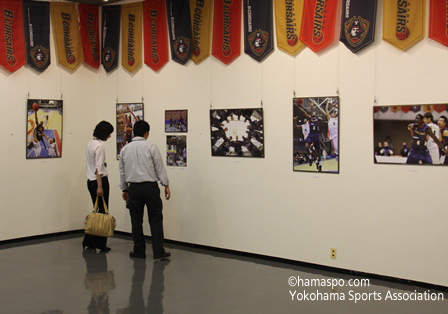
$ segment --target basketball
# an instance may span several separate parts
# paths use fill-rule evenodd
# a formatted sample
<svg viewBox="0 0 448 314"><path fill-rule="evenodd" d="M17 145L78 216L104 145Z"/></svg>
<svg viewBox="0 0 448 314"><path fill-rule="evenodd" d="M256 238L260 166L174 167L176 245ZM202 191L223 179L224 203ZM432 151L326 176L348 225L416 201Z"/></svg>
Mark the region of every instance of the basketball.
<svg viewBox="0 0 448 314"><path fill-rule="evenodd" d="M300 106L303 102L303 99L302 98L299 98L295 99L295 104L300 107Z"/></svg>
<svg viewBox="0 0 448 314"><path fill-rule="evenodd" d="M32 108L34 111L38 111L39 109L39 105L35 102L34 104L33 102Z"/></svg>

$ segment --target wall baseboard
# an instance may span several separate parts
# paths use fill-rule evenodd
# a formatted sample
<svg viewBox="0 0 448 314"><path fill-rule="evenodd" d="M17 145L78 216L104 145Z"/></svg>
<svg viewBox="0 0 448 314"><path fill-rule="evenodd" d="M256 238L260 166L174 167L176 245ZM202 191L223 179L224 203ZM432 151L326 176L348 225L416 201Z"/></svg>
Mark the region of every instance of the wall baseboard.
<svg viewBox="0 0 448 314"><path fill-rule="evenodd" d="M360 277L393 283L424 288L434 290L448 292L448 286L437 285L395 277L381 275L322 265L270 256L240 251L190 243L175 240L165 239L165 242L176 245L232 255L258 259L262 261L267 261L276 262L313 269ZM8 248L33 244L32 242L40 243L49 239L59 240L76 237L85 232L83 228L79 230L74 230L20 238L0 241L0 250ZM115 231L115 233L118 237L132 240L132 236L130 232ZM145 238L150 240L152 236L145 236Z"/></svg>

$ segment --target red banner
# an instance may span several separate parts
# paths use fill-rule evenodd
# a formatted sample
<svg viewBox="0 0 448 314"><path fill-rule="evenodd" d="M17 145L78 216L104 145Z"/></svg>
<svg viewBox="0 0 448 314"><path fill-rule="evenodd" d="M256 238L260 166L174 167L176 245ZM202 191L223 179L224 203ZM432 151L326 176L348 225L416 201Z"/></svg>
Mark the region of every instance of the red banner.
<svg viewBox="0 0 448 314"><path fill-rule="evenodd" d="M300 40L308 46L312 51L317 52L323 49L333 42L334 38L336 15L338 1L334 0L305 0L303 14Z"/></svg>
<svg viewBox="0 0 448 314"><path fill-rule="evenodd" d="M169 60L168 43L167 18L165 0L146 0L143 4L144 32L144 63L155 71L159 71Z"/></svg>
<svg viewBox="0 0 448 314"><path fill-rule="evenodd" d="M99 11L98 6L83 4L78 4L78 8L80 16L80 27L82 48L84 57L84 62L94 68L98 69L100 65L99 38Z"/></svg>
<svg viewBox="0 0 448 314"><path fill-rule="evenodd" d="M241 23L242 5L241 0L214 0L214 7L213 36L212 55L225 64L229 64L240 55L241 43Z"/></svg>
<svg viewBox="0 0 448 314"><path fill-rule="evenodd" d="M444 0L431 0L430 5L430 13L429 34L429 38L430 38L448 47L448 23L447 19L448 15L448 1Z"/></svg>
<svg viewBox="0 0 448 314"><path fill-rule="evenodd" d="M8 1L0 0L0 7L2 11L0 15L0 65L10 72L14 72L22 67L26 62L25 38L24 31L24 23L23 16L22 1L18 0L10 0Z"/></svg>

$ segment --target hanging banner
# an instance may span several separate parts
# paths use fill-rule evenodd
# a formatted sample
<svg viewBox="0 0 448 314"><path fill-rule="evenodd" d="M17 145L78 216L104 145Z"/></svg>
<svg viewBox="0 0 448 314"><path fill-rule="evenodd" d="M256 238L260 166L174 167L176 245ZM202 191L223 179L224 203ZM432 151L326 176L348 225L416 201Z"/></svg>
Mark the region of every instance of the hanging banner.
<svg viewBox="0 0 448 314"><path fill-rule="evenodd" d="M429 19L430 17L429 30L429 38L430 38L448 47L448 1L444 0L430 0L430 14Z"/></svg>
<svg viewBox="0 0 448 314"><path fill-rule="evenodd" d="M148 0L143 2L144 33L144 63L155 71L159 71L169 60L168 43L168 37L166 7L165 0Z"/></svg>
<svg viewBox="0 0 448 314"><path fill-rule="evenodd" d="M31 67L40 72L44 72L51 63L50 52L50 2L24 2L25 35L27 64Z"/></svg>
<svg viewBox="0 0 448 314"><path fill-rule="evenodd" d="M334 38L336 16L338 0L305 0L303 13L301 33L300 38L309 48L315 52L317 52L323 49L333 42Z"/></svg>
<svg viewBox="0 0 448 314"><path fill-rule="evenodd" d="M191 26L190 15L189 0L167 0L167 15L168 19L171 53L171 59L181 64L186 64L192 54L192 43Z"/></svg>
<svg viewBox="0 0 448 314"><path fill-rule="evenodd" d="M399 49L404 50L408 49L419 41L424 37L425 11L426 4L425 0L399 0L395 1L383 1L383 39Z"/></svg>
<svg viewBox="0 0 448 314"><path fill-rule="evenodd" d="M241 43L241 9L242 5L241 0L214 0L214 7L213 32L212 55L225 64L229 64L240 55Z"/></svg>
<svg viewBox="0 0 448 314"><path fill-rule="evenodd" d="M83 50L84 62L93 68L98 69L100 64L100 54L99 45L100 41L99 36L99 8L98 6L83 4L78 4L78 6L80 17L80 29L82 48Z"/></svg>
<svg viewBox="0 0 448 314"><path fill-rule="evenodd" d="M101 59L103 66L107 73L115 69L118 65L119 44L120 34L120 27L121 5L114 5L110 6L102 6L102 26L101 30L102 34Z"/></svg>
<svg viewBox="0 0 448 314"><path fill-rule="evenodd" d="M296 55L304 46L303 42L299 39L301 28L304 0L274 0L277 43L277 47L292 55Z"/></svg>
<svg viewBox="0 0 448 314"><path fill-rule="evenodd" d="M274 50L273 39L273 11L272 0L244 0L244 33L245 53L247 54L257 61L260 62L270 54Z"/></svg>
<svg viewBox="0 0 448 314"><path fill-rule="evenodd" d="M26 62L24 27L23 12L22 2L17 0L16 1L12 0L8 1L0 0L0 6L2 9L0 16L0 41L0 65L10 72L14 72L22 67Z"/></svg>
<svg viewBox="0 0 448 314"><path fill-rule="evenodd" d="M122 5L122 23L123 27L122 32L122 66L132 73L136 69L141 65L142 45L142 5L140 1L136 3Z"/></svg>
<svg viewBox="0 0 448 314"><path fill-rule="evenodd" d="M83 62L83 58L81 41L78 20L78 15L75 3L63 3L59 2L57 3L53 2L50 4L52 20L55 32L56 47L59 64L71 70L73 70L79 66Z"/></svg>
<svg viewBox="0 0 448 314"><path fill-rule="evenodd" d="M191 57L195 64L198 64L209 57L210 53L210 33L211 23L212 1L210 0L206 1L202 0L190 0L190 9L192 30L193 46L193 53Z"/></svg>
<svg viewBox="0 0 448 314"><path fill-rule="evenodd" d="M366 47L374 41L376 20L377 4L377 0L343 0L341 24L340 41L343 42L348 49L355 53Z"/></svg>

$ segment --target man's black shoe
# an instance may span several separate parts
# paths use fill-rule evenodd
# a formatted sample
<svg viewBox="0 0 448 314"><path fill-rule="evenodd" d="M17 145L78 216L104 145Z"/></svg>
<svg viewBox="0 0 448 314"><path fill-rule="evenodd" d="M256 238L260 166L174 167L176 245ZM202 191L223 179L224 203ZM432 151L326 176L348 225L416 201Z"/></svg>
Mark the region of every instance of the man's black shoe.
<svg viewBox="0 0 448 314"><path fill-rule="evenodd" d="M137 253L133 251L132 250L129 254L130 257L135 258L140 258L144 259L146 258L146 254L144 253Z"/></svg>
<svg viewBox="0 0 448 314"><path fill-rule="evenodd" d="M154 255L154 259L162 259L170 257L172 255L168 252L164 252L164 253L156 255Z"/></svg>

